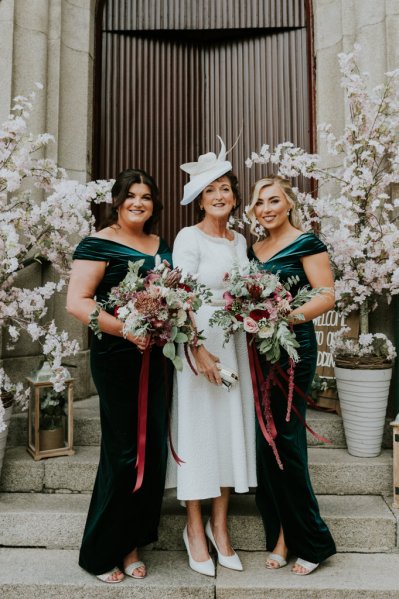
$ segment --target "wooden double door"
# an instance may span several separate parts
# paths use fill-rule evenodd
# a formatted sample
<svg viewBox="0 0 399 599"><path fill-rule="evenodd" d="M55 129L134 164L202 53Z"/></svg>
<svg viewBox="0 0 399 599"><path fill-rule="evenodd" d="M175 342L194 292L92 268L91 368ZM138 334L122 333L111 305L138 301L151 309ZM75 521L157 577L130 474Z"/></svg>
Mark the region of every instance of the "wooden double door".
<svg viewBox="0 0 399 599"><path fill-rule="evenodd" d="M273 145L288 140L311 151L312 145L311 84L311 58L309 54L309 3L301 0L109 0L99 10L99 41L97 52L97 86L95 117L94 177L112 178L127 167L140 167L153 175L159 186L164 205L161 233L171 242L179 228L194 223L193 206L180 207L183 187L187 177L179 168L180 163L196 160L200 153L219 150L218 133L230 148L242 131L239 140L229 156L239 180L242 196L247 202L253 181L266 173L265 167L245 168L245 160L252 150L258 151L263 143Z"/></svg>

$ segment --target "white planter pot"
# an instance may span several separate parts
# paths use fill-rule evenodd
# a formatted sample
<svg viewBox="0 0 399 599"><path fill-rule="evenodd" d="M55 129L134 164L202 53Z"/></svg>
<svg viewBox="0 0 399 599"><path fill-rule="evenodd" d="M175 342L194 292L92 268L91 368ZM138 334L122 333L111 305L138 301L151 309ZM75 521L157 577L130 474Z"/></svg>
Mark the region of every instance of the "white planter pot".
<svg viewBox="0 0 399 599"><path fill-rule="evenodd" d="M392 373L392 368L382 369L348 369L335 366L335 371L337 387L341 410L348 451L352 455L362 457L374 457L380 455L385 423L386 410Z"/></svg>
<svg viewBox="0 0 399 599"><path fill-rule="evenodd" d="M5 451L10 419L12 414L13 406L5 408L4 420L6 427L5 431L0 432L0 475L1 473Z"/></svg>

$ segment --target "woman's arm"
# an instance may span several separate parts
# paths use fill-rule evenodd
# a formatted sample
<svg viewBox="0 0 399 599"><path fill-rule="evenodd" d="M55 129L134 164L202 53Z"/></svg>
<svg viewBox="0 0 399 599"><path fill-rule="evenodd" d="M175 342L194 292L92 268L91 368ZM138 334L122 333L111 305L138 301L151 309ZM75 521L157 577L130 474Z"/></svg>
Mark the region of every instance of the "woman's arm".
<svg viewBox="0 0 399 599"><path fill-rule="evenodd" d="M200 262L201 255L198 240L198 234L193 227L182 229L178 234L174 242L173 253L173 263L175 267L181 268L184 274L189 273L193 275L197 274ZM219 359L208 351L204 345L191 348L191 352L194 358L196 364L196 368L199 374L203 374L210 382L219 385L222 383L217 365ZM195 321L193 313L191 316L195 327Z"/></svg>
<svg viewBox="0 0 399 599"><path fill-rule="evenodd" d="M96 290L104 275L106 267L106 261L76 260L73 262L67 296L67 303L66 308L69 313L85 324L89 324L91 313L96 309L96 303L93 298ZM120 320L101 309L98 319L100 330L106 333L119 337L123 337L123 325ZM149 338L140 338L129 335L125 338L136 344L138 348L142 351L148 346Z"/></svg>
<svg viewBox="0 0 399 599"><path fill-rule="evenodd" d="M329 258L327 252L324 252L307 256L302 258L302 264L306 275L312 288L326 288L325 292L318 294L309 301L294 310L290 313L289 318L294 324L310 321L333 308L335 304L334 283ZM304 315L304 319L299 318L295 318L295 315L300 315Z"/></svg>

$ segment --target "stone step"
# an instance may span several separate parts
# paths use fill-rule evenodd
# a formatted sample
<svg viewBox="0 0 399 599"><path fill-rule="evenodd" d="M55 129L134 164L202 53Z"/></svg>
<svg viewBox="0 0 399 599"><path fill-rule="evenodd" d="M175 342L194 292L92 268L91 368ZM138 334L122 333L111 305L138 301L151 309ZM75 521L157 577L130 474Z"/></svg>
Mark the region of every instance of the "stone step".
<svg viewBox="0 0 399 599"><path fill-rule="evenodd" d="M99 448L95 446L86 447L76 447L76 454L72 456L46 459L36 462L30 457L24 447L8 448L6 452L0 482L0 492L81 492L86 493L92 490L98 462ZM315 492L319 494L342 495L392 495L392 450L383 450L380 456L373 458L361 458L350 456L345 449L330 449L314 447L309 449L309 466Z"/></svg>
<svg viewBox="0 0 399 599"><path fill-rule="evenodd" d="M74 441L76 446L84 446L99 445L100 441L100 422L98 408L98 397L94 396L85 400L80 400L75 403L74 414ZM336 414L308 409L307 420L309 425L314 431L327 438L332 442L331 447L338 448L346 448L345 437L342 422L342 418ZM12 415L10 427L7 442L7 447L13 447L25 445L27 437L27 418L26 413ZM392 447L392 427L390 427L390 419L387 419L383 443L384 448ZM322 445L315 437L308 432L308 446L317 446Z"/></svg>
<svg viewBox="0 0 399 599"><path fill-rule="evenodd" d="M89 504L90 496L86 494L0 494L0 546L19 547L44 547L54 549L72 549L79 548ZM391 502L378 496L333 496L325 495L318 498L322 514L330 528L339 552L386 552L394 550L397 545L397 519L389 507ZM235 548L247 551L262 551L265 546L263 526L252 495L232 495L229 516L232 543ZM185 510L174 497L167 496L164 500L159 539L152 548L162 550L183 550L182 531L185 525ZM204 511L209 511L209 504Z"/></svg>
<svg viewBox="0 0 399 599"><path fill-rule="evenodd" d="M4 599L104 599L230 599L299 599L397 599L399 589L398 568L399 554L337 554L323 563L314 575L302 577L293 575L288 567L275 572L264 568L265 552L240 553L244 568L244 572L236 572L217 566L215 578L203 576L189 569L185 552L181 551L169 552L147 551L142 553L148 568L148 576L142 582L128 578L118 585L106 585L77 566L78 552L72 550L10 549L0 549L0 596Z"/></svg>

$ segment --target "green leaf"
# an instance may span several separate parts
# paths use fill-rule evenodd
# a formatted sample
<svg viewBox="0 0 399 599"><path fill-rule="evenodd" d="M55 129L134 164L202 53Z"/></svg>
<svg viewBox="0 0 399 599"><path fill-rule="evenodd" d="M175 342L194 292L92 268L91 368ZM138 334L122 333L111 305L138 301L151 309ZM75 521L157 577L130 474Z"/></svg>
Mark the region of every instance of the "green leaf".
<svg viewBox="0 0 399 599"><path fill-rule="evenodd" d="M102 333L99 324L98 319L101 309L97 304L96 307L90 314L89 317L89 328L91 328L96 336L100 339L102 338Z"/></svg>
<svg viewBox="0 0 399 599"><path fill-rule="evenodd" d="M171 332L171 340L174 341L176 340L176 337L178 333L178 328L175 326L173 326Z"/></svg>
<svg viewBox="0 0 399 599"><path fill-rule="evenodd" d="M188 337L185 333L181 332L178 332L174 339L175 342L178 343L184 343L188 342Z"/></svg>
<svg viewBox="0 0 399 599"><path fill-rule="evenodd" d="M170 342L163 347L163 354L173 362L175 358L176 354L175 347L174 343Z"/></svg>
<svg viewBox="0 0 399 599"><path fill-rule="evenodd" d="M172 360L173 364L176 369L176 370L181 371L183 368L183 362L181 358L179 358L181 357L176 355L174 359Z"/></svg>

